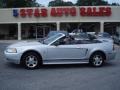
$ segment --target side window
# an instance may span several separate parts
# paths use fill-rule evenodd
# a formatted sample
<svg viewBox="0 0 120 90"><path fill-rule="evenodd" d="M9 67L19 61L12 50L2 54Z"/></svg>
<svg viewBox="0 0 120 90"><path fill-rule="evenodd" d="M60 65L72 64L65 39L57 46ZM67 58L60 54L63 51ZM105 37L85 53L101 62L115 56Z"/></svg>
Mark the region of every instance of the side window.
<svg viewBox="0 0 120 90"><path fill-rule="evenodd" d="M73 39L69 37L64 37L56 41L51 45L53 45L57 46L58 45L65 45L74 44L74 39Z"/></svg>
<svg viewBox="0 0 120 90"><path fill-rule="evenodd" d="M65 45L66 44L64 40L66 38L64 37L56 41L51 45L53 45L57 46L58 45Z"/></svg>
<svg viewBox="0 0 120 90"><path fill-rule="evenodd" d="M55 46L59 45L59 40L55 41L52 45L56 45Z"/></svg>

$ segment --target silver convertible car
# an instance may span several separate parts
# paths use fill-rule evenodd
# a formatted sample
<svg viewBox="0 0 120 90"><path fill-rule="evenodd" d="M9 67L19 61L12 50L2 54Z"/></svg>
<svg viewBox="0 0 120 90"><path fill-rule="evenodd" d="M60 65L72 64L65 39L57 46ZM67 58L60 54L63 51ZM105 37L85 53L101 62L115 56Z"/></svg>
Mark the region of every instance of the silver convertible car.
<svg viewBox="0 0 120 90"><path fill-rule="evenodd" d="M101 41L96 39L97 40L74 40L74 38L69 37L62 33L59 33L55 35L50 37L45 40L41 42L37 41L32 42L28 41L19 42L11 45L7 47L5 51L4 52L7 60L14 63L19 64L23 64L26 68L30 69L34 69L43 64L74 64L85 63L89 63L94 66L97 67L102 66L106 60L107 61L114 59L115 55L115 53L113 43L106 40Z"/></svg>

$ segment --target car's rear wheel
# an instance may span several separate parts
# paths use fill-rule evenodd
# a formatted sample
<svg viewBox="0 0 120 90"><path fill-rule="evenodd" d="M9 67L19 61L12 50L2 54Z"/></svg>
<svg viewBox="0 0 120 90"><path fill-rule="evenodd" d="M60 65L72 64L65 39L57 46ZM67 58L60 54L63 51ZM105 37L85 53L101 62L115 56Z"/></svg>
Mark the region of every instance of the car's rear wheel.
<svg viewBox="0 0 120 90"><path fill-rule="evenodd" d="M90 58L90 63L92 66L99 67L103 65L105 60L105 58L104 54L100 52L97 52L93 54Z"/></svg>
<svg viewBox="0 0 120 90"><path fill-rule="evenodd" d="M23 61L23 65L28 69L33 69L38 68L41 63L40 64L41 59L37 53L33 52L29 52L24 54L22 59Z"/></svg>

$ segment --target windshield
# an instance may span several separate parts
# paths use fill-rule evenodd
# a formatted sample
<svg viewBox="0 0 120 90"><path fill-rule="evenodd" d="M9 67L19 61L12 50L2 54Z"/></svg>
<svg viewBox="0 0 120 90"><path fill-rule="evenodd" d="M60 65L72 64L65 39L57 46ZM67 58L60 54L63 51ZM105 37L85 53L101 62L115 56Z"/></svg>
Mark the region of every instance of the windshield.
<svg viewBox="0 0 120 90"><path fill-rule="evenodd" d="M75 38L88 38L88 35L85 33L81 33L77 35L74 35Z"/></svg>
<svg viewBox="0 0 120 90"><path fill-rule="evenodd" d="M58 33L54 31L50 31L52 32L49 32L47 36L48 38Z"/></svg>
<svg viewBox="0 0 120 90"><path fill-rule="evenodd" d="M49 44L55 40L63 35L62 33L58 33L58 34L52 36L44 40L43 43L48 45Z"/></svg>
<svg viewBox="0 0 120 90"><path fill-rule="evenodd" d="M59 33L64 33L62 34L68 35L68 32L64 31L50 31L47 36L49 38L51 36L55 35Z"/></svg>

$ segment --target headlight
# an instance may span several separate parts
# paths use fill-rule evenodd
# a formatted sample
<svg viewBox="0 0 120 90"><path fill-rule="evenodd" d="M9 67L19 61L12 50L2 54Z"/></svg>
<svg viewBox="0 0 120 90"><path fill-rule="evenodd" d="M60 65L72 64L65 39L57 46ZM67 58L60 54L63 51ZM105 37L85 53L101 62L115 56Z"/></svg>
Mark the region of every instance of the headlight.
<svg viewBox="0 0 120 90"><path fill-rule="evenodd" d="M17 52L16 48L7 48L6 52L11 53L17 53Z"/></svg>

